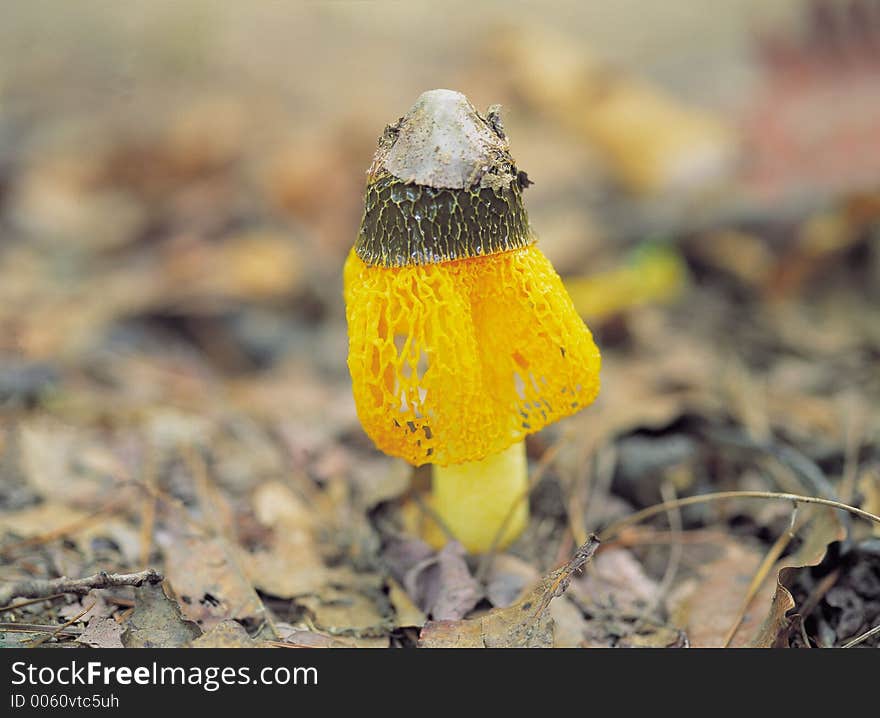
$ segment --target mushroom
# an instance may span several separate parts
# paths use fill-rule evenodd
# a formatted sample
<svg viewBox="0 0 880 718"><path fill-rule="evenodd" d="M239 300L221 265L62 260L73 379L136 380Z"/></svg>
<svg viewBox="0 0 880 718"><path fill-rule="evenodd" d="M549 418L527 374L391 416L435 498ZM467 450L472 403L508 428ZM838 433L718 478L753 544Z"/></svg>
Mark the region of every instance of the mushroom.
<svg viewBox="0 0 880 718"><path fill-rule="evenodd" d="M490 550L510 513L499 547L514 541L528 523L526 436L592 403L599 390L600 353L550 262L535 245L521 193L530 182L511 157L497 105L482 116L461 93L437 89L423 94L405 116L385 129L367 176L365 208L358 237L344 267L344 290L349 339L349 366L358 416L367 434L381 450L415 465L433 464L431 507L446 529L472 553ZM435 528L424 537L437 546L446 537Z"/></svg>

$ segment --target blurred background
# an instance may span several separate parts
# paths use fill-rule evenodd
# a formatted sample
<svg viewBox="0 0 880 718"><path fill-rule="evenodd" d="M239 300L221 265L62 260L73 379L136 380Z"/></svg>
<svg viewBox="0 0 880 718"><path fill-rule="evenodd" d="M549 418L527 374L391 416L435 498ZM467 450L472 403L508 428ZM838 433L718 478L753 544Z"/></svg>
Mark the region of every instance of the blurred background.
<svg viewBox="0 0 880 718"><path fill-rule="evenodd" d="M665 480L680 493L748 487L818 493L880 509L880 3L873 0L731 0L711 6L699 0L568 2L214 2L194 0L114 3L5 2L0 32L0 416L1 506L18 537L38 534L63 514L93 511L120 478L158 488L200 512L176 446L199 446L241 544L252 547L262 540L252 492L280 477L298 483L299 496L325 495L330 515L351 533L314 550L369 563L368 518L377 506L406 492L408 472L374 450L356 422L347 371L340 269L360 224L365 174L378 138L428 88L462 90L480 110L499 102L515 159L535 183L524 195L532 226L597 338L603 355L603 391L595 407L529 440L533 462L561 437L573 438L532 498L537 521L513 551L542 570L556 564L583 534L615 515L659 500ZM161 520L138 493L115 539L123 565L162 556ZM788 513L738 508L685 514L685 525L718 522L767 542L788 523ZM790 474L755 469L755 457L780 446L796 451L818 470ZM265 594L291 595L268 578L254 582ZM92 546L80 549L80 570L95 560Z"/></svg>

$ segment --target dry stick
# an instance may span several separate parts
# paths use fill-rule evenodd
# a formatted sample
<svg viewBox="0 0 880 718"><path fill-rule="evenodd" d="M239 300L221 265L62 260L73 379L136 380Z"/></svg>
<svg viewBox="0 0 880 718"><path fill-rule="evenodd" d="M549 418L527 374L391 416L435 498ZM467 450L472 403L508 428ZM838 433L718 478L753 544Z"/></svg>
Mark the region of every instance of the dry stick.
<svg viewBox="0 0 880 718"><path fill-rule="evenodd" d="M66 594L60 593L21 602L14 604L10 604L0 607L0 613L4 612L13 611L34 604L52 600L63 596Z"/></svg>
<svg viewBox="0 0 880 718"><path fill-rule="evenodd" d="M548 590L544 592L532 615L532 621L536 622L547 608L551 600L562 595L567 589L573 574L584 566L594 555L600 544L600 540L593 534L589 534L584 542L578 549L573 557L565 566L561 568Z"/></svg>
<svg viewBox="0 0 880 718"><path fill-rule="evenodd" d="M577 466L581 468L572 472L573 476L564 478L560 475L560 483L569 494L565 507L567 518L567 528L562 533L553 564L560 565L570 553L572 546L583 544L587 534L584 518L586 513L587 497L589 497L594 477L594 462L590 461L592 446L590 442L585 442L578 457Z"/></svg>
<svg viewBox="0 0 880 718"><path fill-rule="evenodd" d="M88 577L76 579L64 577L49 580L43 579L33 579L22 581L0 588L0 603L6 604L13 598L17 597L34 598L44 598L58 594L72 594L85 595L93 589L100 589L125 586L141 586L145 583L155 584L164 580L163 575L153 569L148 569L137 573L125 574L109 574L103 571Z"/></svg>
<svg viewBox="0 0 880 718"><path fill-rule="evenodd" d="M29 645L29 648L36 648L56 636L62 631L75 623L87 613L93 609L97 602L98 601L94 601L82 611L67 622L58 627L57 629L38 639L37 639Z"/></svg>
<svg viewBox="0 0 880 718"><path fill-rule="evenodd" d="M842 646L842 648L850 648L855 646L867 640L880 632L880 625L878 625L861 635Z"/></svg>
<svg viewBox="0 0 880 718"><path fill-rule="evenodd" d="M795 504L792 513L790 524L788 530L780 535L768 551L755 573L745 595L735 619L725 637L722 647L728 648L745 616L751 602L763 583L767 575L782 553L795 535L795 524L797 517L797 504Z"/></svg>
<svg viewBox="0 0 880 718"><path fill-rule="evenodd" d="M594 442L587 441L582 448L578 460L578 465L582 471L575 472L574 483L571 487L571 498L566 504L566 508L570 533L576 545L582 545L587 538L586 519L588 500L591 494L596 473L599 471Z"/></svg>
<svg viewBox="0 0 880 718"><path fill-rule="evenodd" d="M5 622L0 624L0 631L7 633L40 633L51 632L59 627L51 625L21 623L15 622ZM83 632L80 628L72 626L62 627L61 633L68 636L78 636Z"/></svg>
<svg viewBox="0 0 880 718"><path fill-rule="evenodd" d="M600 538L603 542L620 532L623 528L640 522L655 515L662 513L672 507L681 507L721 500L741 498L754 498L791 501L799 503L824 505L843 510L878 524L880 524L880 517L869 512L837 501L815 497L784 493L757 491L726 491L681 498L671 502L665 502L648 507L613 523L600 534Z"/></svg>

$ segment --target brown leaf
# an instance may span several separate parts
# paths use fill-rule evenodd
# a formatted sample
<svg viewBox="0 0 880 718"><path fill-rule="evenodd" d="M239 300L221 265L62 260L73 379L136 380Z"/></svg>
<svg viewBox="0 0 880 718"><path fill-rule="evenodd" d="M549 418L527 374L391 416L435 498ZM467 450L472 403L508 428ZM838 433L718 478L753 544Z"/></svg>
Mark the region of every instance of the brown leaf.
<svg viewBox="0 0 880 718"><path fill-rule="evenodd" d="M750 583L762 559L762 552L748 544L738 543L732 536L718 546L714 556L697 568L698 576L685 581L672 592L667 601L672 624L685 631L692 647L722 647L727 634L739 614ZM754 629L756 617L747 615L740 630Z"/></svg>
<svg viewBox="0 0 880 718"><path fill-rule="evenodd" d="M97 617L89 620L88 624L75 642L94 648L123 648L124 646L121 639L124 627L113 618Z"/></svg>
<svg viewBox="0 0 880 718"><path fill-rule="evenodd" d="M161 584L146 584L135 589L135 608L122 635L122 642L125 648L168 648L182 646L201 635L201 631L195 623L182 618L179 605L166 595Z"/></svg>
<svg viewBox="0 0 880 718"><path fill-rule="evenodd" d="M553 632L553 648L575 648L582 647L587 623L581 610L565 595L556 600L552 601L549 606L549 613L553 620L554 627Z"/></svg>
<svg viewBox="0 0 880 718"><path fill-rule="evenodd" d="M165 554L165 575L179 600L185 617L196 622L206 631L227 618L249 621L256 625L265 620L266 612L262 602L251 584L240 570L233 551L222 538L175 534L167 544Z"/></svg>
<svg viewBox="0 0 880 718"><path fill-rule="evenodd" d="M251 638L244 627L238 622L234 620L225 620L216 624L202 635L191 642L189 646L193 648L254 648L259 647L260 643Z"/></svg>
<svg viewBox="0 0 880 718"><path fill-rule="evenodd" d="M296 599L296 603L306 608L310 614L315 627L334 635L352 635L358 637L372 637L381 636L388 633L391 627L390 614L384 597L378 590L370 595L351 586L342 587L326 587L319 594L300 597Z"/></svg>
<svg viewBox="0 0 880 718"><path fill-rule="evenodd" d="M523 591L532 586L540 579L540 574L535 567L519 558L510 554L501 554L494 557L487 578L486 592L488 599L494 607L506 607L512 604L522 595Z"/></svg>
<svg viewBox="0 0 880 718"><path fill-rule="evenodd" d="M789 590L798 571L803 568L818 565L824 559L828 546L833 542L843 540L847 534L836 509L823 506L815 506L811 520L801 532L803 542L795 552L780 561L750 606L757 611L761 605L767 605L768 595L771 596L769 610L757 631L745 645L752 647L786 647L790 624L788 612L795 607L795 602ZM732 645L739 645L736 636Z"/></svg>
<svg viewBox="0 0 880 718"><path fill-rule="evenodd" d="M642 566L627 549L615 547L608 547L597 554L582 576L576 577L572 580L571 592L584 604L603 608L611 607L622 612L638 612L655 600L659 590L658 584L646 574Z"/></svg>
<svg viewBox="0 0 880 718"><path fill-rule="evenodd" d="M553 598L560 597L567 588L573 574L592 558L599 543L593 535L577 552L569 563L545 576L534 588L519 601L506 608L496 608L477 618L458 621L431 621L423 628L420 635L419 646L428 648L451 647L552 647L554 642L554 628L553 619L547 610Z"/></svg>
<svg viewBox="0 0 880 718"><path fill-rule="evenodd" d="M332 572L325 566L313 531L317 518L314 510L310 507L286 485L275 481L262 483L254 493L254 511L259 522L273 531L273 538L269 548L245 555L244 566L250 579L259 590L270 595L286 598L290 598L320 591L329 582Z"/></svg>
<svg viewBox="0 0 880 718"><path fill-rule="evenodd" d="M466 562L464 548L458 542L448 542L440 552L418 563L409 570L404 578L404 585L409 595L413 596L418 606L436 620L456 620L463 617L476 606L482 596L482 591L476 579L471 575Z"/></svg>
<svg viewBox="0 0 880 718"><path fill-rule="evenodd" d="M388 592L388 596L395 612L395 617L394 621L397 628L408 627L422 627L425 623L427 619L424 613L417 607L409 596L399 583L392 578L387 578Z"/></svg>

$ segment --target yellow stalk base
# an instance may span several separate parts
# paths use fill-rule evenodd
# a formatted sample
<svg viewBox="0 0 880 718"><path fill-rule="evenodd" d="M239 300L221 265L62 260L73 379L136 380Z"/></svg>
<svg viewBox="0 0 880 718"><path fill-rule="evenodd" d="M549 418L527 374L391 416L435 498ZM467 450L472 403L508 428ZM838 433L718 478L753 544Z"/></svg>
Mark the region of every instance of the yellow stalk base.
<svg viewBox="0 0 880 718"><path fill-rule="evenodd" d="M515 540L527 525L529 516L527 492L528 486L527 462L524 442L520 441L501 452L479 461L433 468L433 492L428 504L455 537L470 553L484 553L490 549L501 526L515 504L515 508L497 548L503 549ZM435 548L440 548L447 540L447 536L434 521L428 519L422 524L422 537Z"/></svg>

